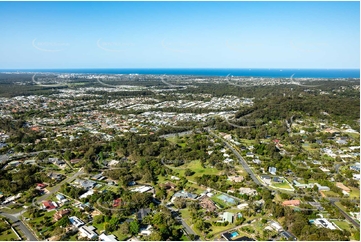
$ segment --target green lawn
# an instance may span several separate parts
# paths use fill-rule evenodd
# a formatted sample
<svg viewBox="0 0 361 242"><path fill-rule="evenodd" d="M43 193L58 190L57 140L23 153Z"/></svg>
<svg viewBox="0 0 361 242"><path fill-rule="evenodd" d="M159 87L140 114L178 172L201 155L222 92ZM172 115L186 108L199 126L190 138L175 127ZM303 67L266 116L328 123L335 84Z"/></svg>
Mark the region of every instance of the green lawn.
<svg viewBox="0 0 361 242"><path fill-rule="evenodd" d="M49 217L49 220L52 221L53 221L53 216L56 212L55 210L53 211L43 213L37 218L31 219L28 223L28 225L32 227L35 232L37 236L41 238L42 237L39 232L44 230L50 227L45 227L44 224L44 218L45 216ZM28 217L28 213L23 213L24 217Z"/></svg>
<svg viewBox="0 0 361 242"><path fill-rule="evenodd" d="M0 240L3 241L8 241L12 240L14 241L18 241L19 239L16 234L11 230L13 229L9 229L5 231L4 230L1 234L0 232Z"/></svg>
<svg viewBox="0 0 361 242"><path fill-rule="evenodd" d="M272 186L279 188L290 189L292 189L287 182L279 183L272 182L272 184L271 182Z"/></svg>
<svg viewBox="0 0 361 242"><path fill-rule="evenodd" d="M175 144L177 144L183 148L187 145L186 144L184 140L185 139L183 139L180 137L179 137L173 136L175 137L171 137L167 138L167 140Z"/></svg>
<svg viewBox="0 0 361 242"><path fill-rule="evenodd" d="M203 188L200 186L194 183L187 183L187 186L195 189L196 190L191 192L194 193L199 194L205 191L205 188Z"/></svg>
<svg viewBox="0 0 361 242"><path fill-rule="evenodd" d="M191 241L184 233L181 238L181 241Z"/></svg>
<svg viewBox="0 0 361 242"><path fill-rule="evenodd" d="M328 197L338 197L340 196L336 193L332 191L323 191L324 194Z"/></svg>
<svg viewBox="0 0 361 242"><path fill-rule="evenodd" d="M352 188L354 187L350 188L351 190L350 194L350 198L357 197L355 198L360 198L360 190L356 188Z"/></svg>
<svg viewBox="0 0 361 242"><path fill-rule="evenodd" d="M205 174L210 175L219 175L221 172L215 168L211 168L209 167L203 168L200 161L199 160L195 160L178 167L169 167L174 170L178 172L180 176L184 176L184 173L186 169L189 169L196 173L192 174L194 175L188 177L189 179L194 181L194 178L198 176L201 176Z"/></svg>
<svg viewBox="0 0 361 242"><path fill-rule="evenodd" d="M332 222L342 229L345 230L350 230L350 226L348 222L344 221L332 221Z"/></svg>
<svg viewBox="0 0 361 242"><path fill-rule="evenodd" d="M117 240L122 241L124 241L128 238L130 237L127 235L122 234L122 233L118 230L111 233L112 234L116 236Z"/></svg>
<svg viewBox="0 0 361 242"><path fill-rule="evenodd" d="M255 141L253 140L244 139L240 139L240 142L241 144L246 146L255 145Z"/></svg>
<svg viewBox="0 0 361 242"><path fill-rule="evenodd" d="M100 234L100 232L104 230L104 223L96 224L97 223L92 223L92 224L96 229L97 231L96 232Z"/></svg>
<svg viewBox="0 0 361 242"><path fill-rule="evenodd" d="M234 224L230 224L226 226L212 226L212 232L210 234L214 235L212 236L217 236L218 234L222 232L230 229L236 226Z"/></svg>
<svg viewBox="0 0 361 242"><path fill-rule="evenodd" d="M347 211L347 208L342 205L341 202L335 202L335 204L339 207L345 212Z"/></svg>

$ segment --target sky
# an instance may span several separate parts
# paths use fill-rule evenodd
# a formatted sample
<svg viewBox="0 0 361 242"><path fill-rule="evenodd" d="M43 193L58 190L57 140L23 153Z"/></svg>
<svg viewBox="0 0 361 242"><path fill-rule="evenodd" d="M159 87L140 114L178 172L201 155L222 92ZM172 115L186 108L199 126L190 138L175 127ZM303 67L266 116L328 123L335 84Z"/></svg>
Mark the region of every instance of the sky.
<svg viewBox="0 0 361 242"><path fill-rule="evenodd" d="M0 69L104 68L316 68L343 69L360 67L360 2L354 2L0 2Z"/></svg>

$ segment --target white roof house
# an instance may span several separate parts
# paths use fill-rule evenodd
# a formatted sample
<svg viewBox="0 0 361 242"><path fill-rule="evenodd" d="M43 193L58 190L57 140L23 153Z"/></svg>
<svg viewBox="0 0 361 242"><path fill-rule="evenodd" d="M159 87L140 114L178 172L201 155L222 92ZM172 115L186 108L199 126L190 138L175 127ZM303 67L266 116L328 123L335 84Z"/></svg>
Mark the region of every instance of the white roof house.
<svg viewBox="0 0 361 242"><path fill-rule="evenodd" d="M71 216L73 217L69 217L69 219L72 224L73 225L77 227L79 227L85 224L84 223L84 222L80 220L80 219L75 216Z"/></svg>
<svg viewBox="0 0 361 242"><path fill-rule="evenodd" d="M79 228L79 232L80 232L82 237L87 237L89 239L93 239L99 236L97 234L95 231L94 233L95 227L91 226L83 226Z"/></svg>
<svg viewBox="0 0 361 242"><path fill-rule="evenodd" d="M270 224L270 226L276 230L277 231L281 231L283 229L281 225L278 223L274 221L273 220Z"/></svg>
<svg viewBox="0 0 361 242"><path fill-rule="evenodd" d="M103 241L118 241L114 235L105 235L103 232L99 237L100 240Z"/></svg>
<svg viewBox="0 0 361 242"><path fill-rule="evenodd" d="M314 220L314 224L319 227L320 227L329 228L327 229L335 230L336 228L333 224L326 219L324 218L319 218Z"/></svg>

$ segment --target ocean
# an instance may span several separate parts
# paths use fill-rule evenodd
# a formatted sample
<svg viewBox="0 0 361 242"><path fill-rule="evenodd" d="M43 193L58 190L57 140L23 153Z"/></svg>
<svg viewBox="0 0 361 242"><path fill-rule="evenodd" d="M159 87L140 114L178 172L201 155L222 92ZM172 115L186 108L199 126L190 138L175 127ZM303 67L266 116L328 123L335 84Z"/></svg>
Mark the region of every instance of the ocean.
<svg viewBox="0 0 361 242"><path fill-rule="evenodd" d="M279 78L288 78L292 76L295 78L360 78L360 69L244 69L246 68L241 69L201 68L132 68L116 68L102 69L96 68L92 69L88 69L24 69L0 70L0 72L44 72L55 73L100 74L146 74L163 75L161 74L170 75L183 75L206 76L226 76L229 74L233 76L252 77Z"/></svg>

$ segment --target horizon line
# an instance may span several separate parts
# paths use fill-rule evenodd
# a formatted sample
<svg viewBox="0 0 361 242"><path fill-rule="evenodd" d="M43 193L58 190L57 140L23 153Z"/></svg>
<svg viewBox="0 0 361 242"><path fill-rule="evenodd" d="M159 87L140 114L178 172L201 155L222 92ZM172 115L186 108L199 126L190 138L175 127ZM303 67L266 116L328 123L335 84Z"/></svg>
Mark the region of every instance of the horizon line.
<svg viewBox="0 0 361 242"><path fill-rule="evenodd" d="M260 67L73 67L67 68L69 67L65 67L61 68L0 68L0 70L59 70L90 69L270 69L268 70L275 69L280 69L285 70L290 69L295 70L293 69L304 70L360 70L360 68L300 68L294 67L290 68L290 67L285 68L281 67L272 67L274 68Z"/></svg>

